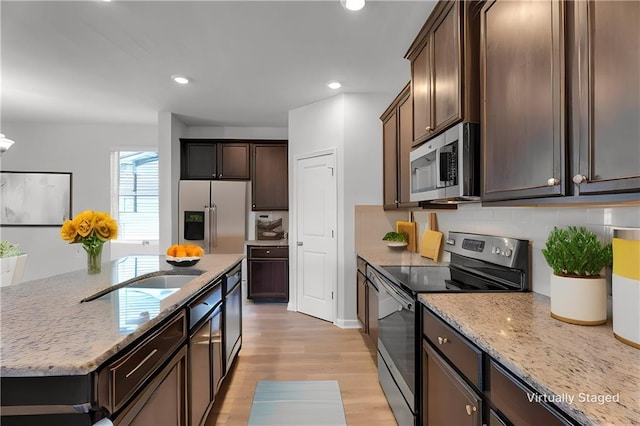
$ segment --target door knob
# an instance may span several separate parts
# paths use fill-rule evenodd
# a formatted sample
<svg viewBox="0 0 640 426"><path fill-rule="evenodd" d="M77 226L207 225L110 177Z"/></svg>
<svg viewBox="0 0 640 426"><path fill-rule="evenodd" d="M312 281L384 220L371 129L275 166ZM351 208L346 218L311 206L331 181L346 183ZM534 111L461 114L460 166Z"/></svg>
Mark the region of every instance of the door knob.
<svg viewBox="0 0 640 426"><path fill-rule="evenodd" d="M560 182L560 180L556 178L552 177L547 180L547 185L550 186L555 186L559 184Z"/></svg>
<svg viewBox="0 0 640 426"><path fill-rule="evenodd" d="M586 182L587 180L586 176L580 174L576 174L572 179L575 184L580 184Z"/></svg>

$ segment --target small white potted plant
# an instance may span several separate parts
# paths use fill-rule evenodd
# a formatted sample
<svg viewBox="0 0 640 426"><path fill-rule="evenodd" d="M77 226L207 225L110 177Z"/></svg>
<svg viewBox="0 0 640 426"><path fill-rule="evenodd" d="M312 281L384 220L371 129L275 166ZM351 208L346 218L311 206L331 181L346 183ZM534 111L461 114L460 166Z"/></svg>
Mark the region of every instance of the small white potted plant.
<svg viewBox="0 0 640 426"><path fill-rule="evenodd" d="M21 283L27 256L20 248L18 244L2 241L0 244L0 286L6 286Z"/></svg>
<svg viewBox="0 0 640 426"><path fill-rule="evenodd" d="M565 229L554 227L549 235L542 253L552 270L550 286L551 312L552 317L565 322L582 325L598 325L607 322L607 289L606 278L601 275L603 268L612 264L612 250L611 245L600 242L595 234L584 227L569 226Z"/></svg>

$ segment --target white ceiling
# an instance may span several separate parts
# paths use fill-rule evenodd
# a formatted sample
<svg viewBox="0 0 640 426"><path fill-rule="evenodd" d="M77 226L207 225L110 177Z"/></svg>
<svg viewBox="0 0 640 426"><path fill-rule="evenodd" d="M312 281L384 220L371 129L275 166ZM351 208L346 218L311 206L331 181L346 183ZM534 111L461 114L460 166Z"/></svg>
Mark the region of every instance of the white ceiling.
<svg viewBox="0 0 640 426"><path fill-rule="evenodd" d="M261 1L9 1L0 2L1 30L1 117L3 122L112 123L156 123L158 111L173 111L188 125L233 126L287 126L288 111L342 93L388 93L390 101L410 79L410 65L404 55L433 7L434 1L369 1L361 12L351 12L344 9L339 0ZM186 74L194 80L189 86L178 86L169 79L172 74ZM343 88L333 92L325 86L333 79L343 82Z"/></svg>

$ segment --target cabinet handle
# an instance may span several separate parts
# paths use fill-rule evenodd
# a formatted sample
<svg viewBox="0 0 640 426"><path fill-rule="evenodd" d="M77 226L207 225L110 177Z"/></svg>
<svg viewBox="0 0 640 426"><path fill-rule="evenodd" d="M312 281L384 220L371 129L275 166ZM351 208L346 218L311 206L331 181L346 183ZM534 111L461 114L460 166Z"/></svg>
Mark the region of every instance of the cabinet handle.
<svg viewBox="0 0 640 426"><path fill-rule="evenodd" d="M572 179L575 184L580 184L586 182L587 180L586 176L580 174L576 174Z"/></svg>
<svg viewBox="0 0 640 426"><path fill-rule="evenodd" d="M467 404L465 407L467 414L470 416L475 412L477 411L477 408L474 406Z"/></svg>
<svg viewBox="0 0 640 426"><path fill-rule="evenodd" d="M144 364L152 357L158 352L158 349L156 348L145 357L135 368L128 373L125 377L128 378L138 370Z"/></svg>
<svg viewBox="0 0 640 426"><path fill-rule="evenodd" d="M552 177L547 180L547 186L555 186L559 184L560 182L560 180L556 178Z"/></svg>
<svg viewBox="0 0 640 426"><path fill-rule="evenodd" d="M448 343L448 339L445 337L438 336L438 343L441 345Z"/></svg>

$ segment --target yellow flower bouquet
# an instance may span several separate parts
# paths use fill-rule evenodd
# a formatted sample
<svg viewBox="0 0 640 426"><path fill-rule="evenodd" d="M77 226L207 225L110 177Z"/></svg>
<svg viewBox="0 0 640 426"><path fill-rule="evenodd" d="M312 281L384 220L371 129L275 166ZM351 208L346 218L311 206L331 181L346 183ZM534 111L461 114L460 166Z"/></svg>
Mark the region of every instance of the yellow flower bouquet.
<svg viewBox="0 0 640 426"><path fill-rule="evenodd" d="M87 210L80 213L71 220L66 220L63 224L60 233L62 239L70 243L81 243L88 256L88 274L94 274L100 273L101 267L101 256L103 244L108 240L117 238L118 226L116 221L107 213Z"/></svg>

